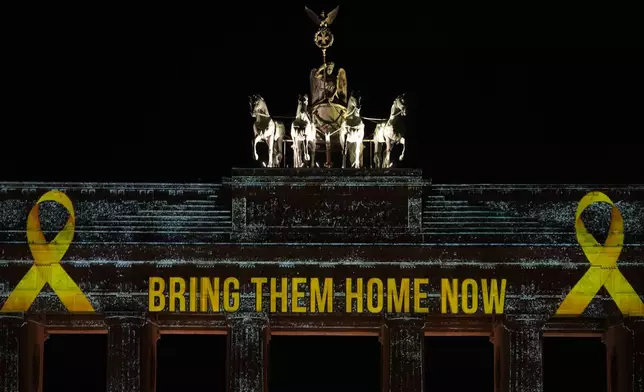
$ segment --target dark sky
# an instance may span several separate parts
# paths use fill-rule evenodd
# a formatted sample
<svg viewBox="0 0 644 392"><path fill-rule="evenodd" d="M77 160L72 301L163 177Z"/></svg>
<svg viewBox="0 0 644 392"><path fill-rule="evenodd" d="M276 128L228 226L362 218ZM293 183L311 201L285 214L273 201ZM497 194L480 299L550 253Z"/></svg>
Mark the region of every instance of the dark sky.
<svg viewBox="0 0 644 392"><path fill-rule="evenodd" d="M397 93L406 92L410 95L407 167L419 167L437 183L481 182L606 183L642 182L642 145L635 144L642 133L641 95L643 90L641 27L633 10L609 8L606 3L586 4L570 9L522 5L441 7L423 2L346 2L332 27L337 39L328 56L347 71L349 90L361 90L364 116L384 117ZM18 135L39 141L30 143L31 157L14 158L6 147L2 159L21 164L3 172L3 179L170 181L216 181L233 167L253 165L250 146L252 123L246 98L257 91L265 97L272 115L294 115L298 94L308 93L308 70L319 65L322 56L311 40L316 27L306 16L303 3L269 2L254 4L238 1L201 9L180 7L94 11L86 18L62 17L12 62L16 69L14 106L29 108ZM315 10L332 9L337 3L306 3ZM373 124L367 124L367 135L373 131Z"/></svg>
<svg viewBox="0 0 644 392"><path fill-rule="evenodd" d="M640 12L602 3L582 4L570 9L523 4L491 6L489 2L445 8L425 2L351 2L343 3L333 27L337 39L328 56L347 71L349 88L362 91L365 116L384 117L396 94L404 91L410 94L408 167L419 167L436 182L642 183L643 145L637 143L643 132L641 100L643 86ZM272 115L293 115L298 94L308 92L308 70L319 65L320 55L311 38L316 28L303 12L304 3L235 1L211 3L208 9L169 7L58 10L47 16L46 27L31 20L7 37L18 49L5 52L5 64L6 124L2 146L2 180L40 180L215 181L228 174L232 166L252 166L250 143L252 131L246 96L256 92L266 97ZM48 351L66 350L86 344L51 340ZM567 348L548 352L545 358L558 358L575 351ZM55 382L48 372L61 374L50 359L44 382ZM310 3L310 8L330 10L337 4ZM96 374L104 375L104 365L96 360ZM546 379L556 380L557 372L546 370ZM281 355L301 347L291 343ZM556 361L545 361L547 369L557 368ZM378 390L375 377L369 385Z"/></svg>

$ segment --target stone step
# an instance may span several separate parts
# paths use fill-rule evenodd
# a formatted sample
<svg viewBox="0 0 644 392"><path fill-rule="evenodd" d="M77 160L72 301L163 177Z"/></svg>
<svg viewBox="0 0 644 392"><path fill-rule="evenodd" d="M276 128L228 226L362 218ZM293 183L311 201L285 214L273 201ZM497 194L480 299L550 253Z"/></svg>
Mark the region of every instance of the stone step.
<svg viewBox="0 0 644 392"><path fill-rule="evenodd" d="M524 227L536 227L544 225L540 222L534 221L468 221L426 221L426 220L422 222L424 226L429 225L442 227L457 226L461 227L462 226L480 227L493 226L495 227L512 226L520 225Z"/></svg>
<svg viewBox="0 0 644 392"><path fill-rule="evenodd" d="M475 244L500 246L516 244L517 245L546 244L551 245L576 243L576 241L574 233L527 233L479 233L473 232L453 234L424 232L422 236L424 243L451 244L466 244L470 245Z"/></svg>
<svg viewBox="0 0 644 392"><path fill-rule="evenodd" d="M137 243L141 244L158 243L162 244L175 243L181 243L183 244L229 242L231 235L230 230L210 231L192 231L75 231L74 243ZM5 242L24 242L24 231L14 233L0 232L0 241Z"/></svg>
<svg viewBox="0 0 644 392"><path fill-rule="evenodd" d="M184 210L162 209L154 209L152 210L139 210L137 214L144 215L152 215L156 216L161 215L173 216L180 215L201 215L205 216L224 215L230 215L231 211L229 210Z"/></svg>
<svg viewBox="0 0 644 392"><path fill-rule="evenodd" d="M202 214L198 215L192 215L188 216L180 214L176 215L165 215L127 215L115 216L114 218L118 219L127 220L135 220L148 221L153 220L166 221L170 221L177 220L175 221L196 220L213 220L230 219L230 214L220 214L206 215Z"/></svg>
<svg viewBox="0 0 644 392"><path fill-rule="evenodd" d="M427 201L423 204L425 208L439 208L437 207L446 208L453 208L472 207L476 207L480 208L481 207L472 205L465 201L443 201L439 202L433 201Z"/></svg>
<svg viewBox="0 0 644 392"><path fill-rule="evenodd" d="M438 211L423 211L423 216L461 216L465 215L478 216L505 216L512 217L501 211L496 211L474 210L464 209L462 210L458 210L444 211L446 210Z"/></svg>
<svg viewBox="0 0 644 392"><path fill-rule="evenodd" d="M519 221L530 222L537 222L529 218L521 217L498 216L482 215L424 215L423 220L425 222L442 222L461 221L465 221L469 220L474 221L486 221L488 220L492 222L497 221L514 221L521 222Z"/></svg>
<svg viewBox="0 0 644 392"><path fill-rule="evenodd" d="M206 227L224 225L233 225L229 217L226 219L210 220L191 220L161 221L140 220L136 219L120 220L100 220L93 222L86 226L93 226L97 225L102 226L125 226L130 225L143 226L150 225L155 223L161 227L171 226L173 227L177 226L194 227Z"/></svg>
<svg viewBox="0 0 644 392"><path fill-rule="evenodd" d="M232 226L222 224L205 227L183 226L161 226L137 225L127 224L129 225L111 226L100 225L84 226L75 227L75 232L166 232L170 233L183 232L189 233L217 232L230 231Z"/></svg>
<svg viewBox="0 0 644 392"><path fill-rule="evenodd" d="M441 205L443 206L435 205L426 205L423 209L424 212L432 212L449 211L453 211L455 212L472 210L473 211L482 211L497 212L501 212L495 210L485 209L479 206L471 205Z"/></svg>
<svg viewBox="0 0 644 392"><path fill-rule="evenodd" d="M200 209L209 211L212 210L225 209L229 208L220 204L168 204L166 205L161 205L152 209L157 210L196 210Z"/></svg>
<svg viewBox="0 0 644 392"><path fill-rule="evenodd" d="M565 228L543 227L474 227L466 226L464 227L439 228L435 227L424 227L422 232L427 234L452 233L457 234L461 233L466 234L475 233L496 233L501 234L506 233L510 234L515 233L571 233L570 229Z"/></svg>

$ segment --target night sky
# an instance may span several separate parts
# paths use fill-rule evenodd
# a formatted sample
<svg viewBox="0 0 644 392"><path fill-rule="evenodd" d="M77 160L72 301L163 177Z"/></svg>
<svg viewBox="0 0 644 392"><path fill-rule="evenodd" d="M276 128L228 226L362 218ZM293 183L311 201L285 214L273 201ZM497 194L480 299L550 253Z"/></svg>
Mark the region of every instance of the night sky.
<svg viewBox="0 0 644 392"><path fill-rule="evenodd" d="M332 27L336 40L328 59L347 70L349 90L361 90L364 116L385 117L396 94L406 91L410 97L407 167L421 168L436 183L642 183L642 173L642 117L641 96L644 89L640 13L608 7L607 3L585 4L569 9L530 5L462 6L448 9L422 2L346 2ZM2 180L119 181L216 181L230 174L230 168L253 166L251 151L252 124L247 97L258 92L266 98L271 115L293 116L298 94L309 93L308 71L320 65L321 56L312 39L316 27L306 16L303 3L275 2L256 4L238 1L203 8L184 9L173 3L169 8L60 11L38 35L24 32L27 43L3 60L12 72L6 73L9 127L3 131ZM82 373L86 382L77 391L104 390L104 336L92 337L54 337L47 342L45 362L45 391L72 390L74 386L61 384ZM461 390L491 391L491 344L458 340L432 342L439 357L427 348L427 387L454 387L453 380L464 383ZM345 346L353 354L326 360L330 374L321 379L316 372L299 373L297 380L324 382L324 390L379 391L379 343L353 340ZM221 354L193 365L182 362L180 374L192 377L194 390L222 390L225 367L225 340L209 341L205 337L195 345L170 339L160 346L159 375L168 378L177 365L166 358L194 358L208 345ZM603 391L602 345L549 341L545 347L546 391L555 391L563 374L556 370L582 358L595 364L591 371L579 364L577 380L585 379L588 385L576 389ZM304 344L318 345L320 358L333 358L330 350L345 343L322 344L312 340L275 343L272 360L272 391L313 390L319 384L289 384L293 352ZM95 346L82 372L53 357ZM348 363L360 366L364 382L342 388ZM329 10L338 4L309 3L309 8ZM465 366L474 369L468 379L458 372ZM190 345L191 353L179 352Z"/></svg>
<svg viewBox="0 0 644 392"><path fill-rule="evenodd" d="M644 86L638 12L588 4L570 9L511 5L443 8L423 2L372 2L363 4L344 3L332 28L337 38L328 58L347 70L349 90L361 90L364 116L385 117L397 93L407 92L410 97L407 166L420 168L437 183L481 182L600 183L641 182L641 145L635 144L642 132L640 99ZM321 63L321 55L312 38L316 28L301 5L285 2L253 4L237 1L205 9L179 7L96 11L87 19L62 16L46 34L38 35L37 46L24 48L12 63L20 77L10 79L16 98L11 105L28 112L20 117L18 137L30 138L31 158L12 156L20 152L5 148L4 180L216 181L230 174L230 168L254 166L250 146L252 126L247 97L256 91L266 98L271 115L289 116L295 113L298 94L309 93L308 71ZM315 10L330 10L338 4L306 3ZM373 131L373 124L367 123L367 136Z"/></svg>

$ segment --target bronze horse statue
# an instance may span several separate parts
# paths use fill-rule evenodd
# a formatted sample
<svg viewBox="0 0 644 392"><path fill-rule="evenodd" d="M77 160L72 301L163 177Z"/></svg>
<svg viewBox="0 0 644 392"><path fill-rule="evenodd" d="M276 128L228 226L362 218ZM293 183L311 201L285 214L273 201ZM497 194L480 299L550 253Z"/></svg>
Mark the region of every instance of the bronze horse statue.
<svg viewBox="0 0 644 392"><path fill-rule="evenodd" d="M403 148L398 160L401 161L404 159L405 149L405 125L402 117L406 116L406 106L405 94L400 94L393 102L388 120L377 124L375 129L373 138L374 144L374 164L376 168L388 168L394 165L391 159L391 149L397 144L401 144ZM384 155L381 150L383 143L385 147Z"/></svg>
<svg viewBox="0 0 644 392"><path fill-rule="evenodd" d="M270 115L266 104L263 98L259 94L255 94L249 98L251 110L251 116L255 118L253 126L254 135L253 144L253 155L255 160L259 160L257 149L257 144L262 141L268 145L268 162L262 164L269 167L279 167L283 156L283 139L285 135L285 127L282 122L273 120Z"/></svg>

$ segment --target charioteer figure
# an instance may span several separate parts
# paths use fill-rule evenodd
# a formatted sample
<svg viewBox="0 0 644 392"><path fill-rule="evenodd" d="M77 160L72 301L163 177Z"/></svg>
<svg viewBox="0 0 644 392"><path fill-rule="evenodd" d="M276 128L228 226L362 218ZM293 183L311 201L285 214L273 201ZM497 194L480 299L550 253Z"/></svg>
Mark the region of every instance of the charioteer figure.
<svg viewBox="0 0 644 392"><path fill-rule="evenodd" d="M347 102L347 79L345 70L341 68L335 72L335 62L330 62L320 66L319 68L311 70L311 92L313 96L313 104L324 102L333 103L346 108Z"/></svg>
<svg viewBox="0 0 644 392"><path fill-rule="evenodd" d="M310 74L311 94L311 117L316 130L324 137L326 146L326 160L325 167L332 167L330 154L331 144L331 137L338 133L343 121L343 116L346 112L348 97L348 87L345 69L335 67L335 63L326 61L326 50L334 43L334 37L329 28L337 16L339 7L337 7L326 16L323 11L320 16L305 6L306 13L319 27L314 37L315 44L322 50L323 58L323 64L316 69L312 69Z"/></svg>

